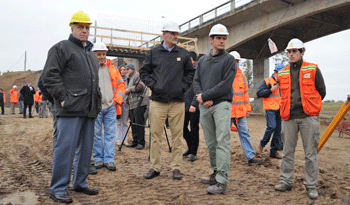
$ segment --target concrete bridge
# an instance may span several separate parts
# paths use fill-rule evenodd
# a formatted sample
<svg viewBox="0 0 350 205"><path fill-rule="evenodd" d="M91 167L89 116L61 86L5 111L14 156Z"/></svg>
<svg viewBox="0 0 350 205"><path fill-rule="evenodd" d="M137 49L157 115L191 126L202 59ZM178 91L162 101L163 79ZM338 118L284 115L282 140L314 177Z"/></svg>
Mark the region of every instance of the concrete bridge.
<svg viewBox="0 0 350 205"><path fill-rule="evenodd" d="M254 0L249 3L239 7L235 5L238 1L231 0L179 26L182 31L181 35L198 39L198 49L200 54L204 54L208 52L211 47L208 35L212 26L218 23L224 24L227 27L230 34L226 44L226 51L237 50L243 58L253 59L254 87L250 93L250 97L256 97L256 92L261 80L269 75L269 65L268 58L272 56L267 45L267 39L270 38L275 42L280 51L284 50L289 40L293 38L298 38L305 42L309 41L350 28L350 0ZM254 107L254 112L259 112L263 109L261 100L255 100ZM211 15L214 18L207 18ZM324 49L320 44L320 49Z"/></svg>

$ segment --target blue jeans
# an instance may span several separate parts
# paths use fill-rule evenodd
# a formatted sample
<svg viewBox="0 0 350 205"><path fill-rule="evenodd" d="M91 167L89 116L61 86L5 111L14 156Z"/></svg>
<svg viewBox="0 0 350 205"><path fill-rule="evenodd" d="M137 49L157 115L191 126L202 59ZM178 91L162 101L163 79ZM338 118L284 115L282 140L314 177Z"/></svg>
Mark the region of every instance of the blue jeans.
<svg viewBox="0 0 350 205"><path fill-rule="evenodd" d="M247 125L246 117L242 117L237 119L238 123L238 125L237 126L236 119L236 118L232 118L231 121L231 126L233 122L237 128L237 129L244 154L245 154L248 160L248 161L253 158L255 157L255 151L251 143L251 139Z"/></svg>
<svg viewBox="0 0 350 205"><path fill-rule="evenodd" d="M270 149L270 153L274 154L275 152L276 154L281 143L281 122L280 110L264 110L266 111L266 115L267 127L264 135L262 141L261 139L260 144L263 148L268 143L271 137L271 136L273 132L273 136L271 142Z"/></svg>
<svg viewBox="0 0 350 205"><path fill-rule="evenodd" d="M93 146L93 157L95 162L102 161L105 163L114 162L115 147L116 137L116 107L113 105L107 109L101 110L95 122L95 134ZM104 126L104 143L102 140L102 123Z"/></svg>
<svg viewBox="0 0 350 205"><path fill-rule="evenodd" d="M94 134L94 123L95 119L84 117L57 117L57 140L54 146L52 177L50 188L50 194L61 195L67 194L67 189L70 183L73 160L75 156L74 164L73 185L73 189L84 188L88 186L86 179L88 177L90 166L92 150Z"/></svg>

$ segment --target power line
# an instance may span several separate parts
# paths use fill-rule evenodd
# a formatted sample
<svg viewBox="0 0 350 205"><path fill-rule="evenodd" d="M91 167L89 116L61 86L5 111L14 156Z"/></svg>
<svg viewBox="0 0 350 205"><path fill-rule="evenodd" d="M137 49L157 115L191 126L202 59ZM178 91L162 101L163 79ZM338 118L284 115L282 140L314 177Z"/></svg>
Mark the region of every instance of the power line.
<svg viewBox="0 0 350 205"><path fill-rule="evenodd" d="M25 54L26 53L24 53L15 64L8 69L9 70L15 66L22 58Z"/></svg>

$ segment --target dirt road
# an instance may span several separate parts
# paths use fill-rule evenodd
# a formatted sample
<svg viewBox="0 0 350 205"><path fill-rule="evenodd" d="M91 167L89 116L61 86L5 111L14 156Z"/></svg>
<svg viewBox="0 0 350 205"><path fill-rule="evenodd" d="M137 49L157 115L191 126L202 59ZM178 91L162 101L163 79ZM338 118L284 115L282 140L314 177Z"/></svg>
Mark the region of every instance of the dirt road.
<svg viewBox="0 0 350 205"><path fill-rule="evenodd" d="M123 147L121 152L116 151L115 157L117 172L111 172L104 168L99 170L97 175L89 175L88 180L90 185L99 189L100 194L96 196L89 196L72 191L70 185L69 192L75 204L345 204L350 203L350 139L339 138L337 130L318 155L320 171L318 191L320 196L315 202L307 197L304 185L304 156L301 139L296 150L296 158L294 180L295 182L292 191L283 193L274 191L273 186L279 183L279 174L280 160L268 158L269 144L259 157L265 162L261 165L249 166L245 157L236 131L231 133L231 171L229 175L230 179L226 195L208 195L205 190L207 186L199 182L200 177L211 174L208 155L202 132L200 134L200 142L198 154L198 160L192 163L183 158L183 180L173 180L170 165L170 155L165 139L163 140L162 163L161 176L151 180L146 180L142 177L148 170L150 166L148 160L148 130L146 130L146 149L139 151L135 149ZM39 118L36 113L33 119L24 119L18 114L13 115L7 114L0 116L0 204L56 204L48 196L51 177L52 159L52 135L53 131L51 118ZM265 130L266 123L264 116L252 116L247 119L254 149L256 148ZM321 134L327 128L321 125ZM171 137L170 130L167 130L170 139ZM10 110L6 108L6 114ZM184 146L183 151L188 147Z"/></svg>

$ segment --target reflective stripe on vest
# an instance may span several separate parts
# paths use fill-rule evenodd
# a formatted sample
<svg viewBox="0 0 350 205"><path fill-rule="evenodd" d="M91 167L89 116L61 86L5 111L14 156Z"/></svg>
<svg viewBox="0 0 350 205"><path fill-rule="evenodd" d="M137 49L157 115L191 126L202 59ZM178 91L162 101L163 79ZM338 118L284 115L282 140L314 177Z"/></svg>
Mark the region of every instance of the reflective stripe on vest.
<svg viewBox="0 0 350 205"><path fill-rule="evenodd" d="M281 102L280 93L279 89L277 89L277 90L271 93L268 98L262 98L265 110L279 110ZM265 79L265 82L268 87L269 83L271 85L273 85L277 82L271 77Z"/></svg>
<svg viewBox="0 0 350 205"><path fill-rule="evenodd" d="M315 86L315 78L317 65L311 63L303 62L300 71L299 78L300 92L302 105L303 109L306 114L311 116L315 115L319 115L322 105L322 99ZM279 77L281 93L281 116L282 120L288 120L290 116L290 109L291 87L290 68L290 64L283 69L279 73Z"/></svg>

